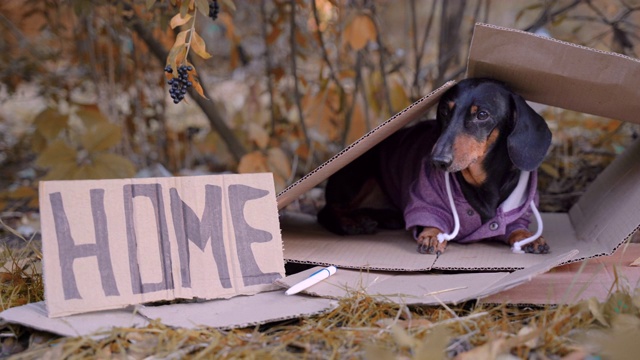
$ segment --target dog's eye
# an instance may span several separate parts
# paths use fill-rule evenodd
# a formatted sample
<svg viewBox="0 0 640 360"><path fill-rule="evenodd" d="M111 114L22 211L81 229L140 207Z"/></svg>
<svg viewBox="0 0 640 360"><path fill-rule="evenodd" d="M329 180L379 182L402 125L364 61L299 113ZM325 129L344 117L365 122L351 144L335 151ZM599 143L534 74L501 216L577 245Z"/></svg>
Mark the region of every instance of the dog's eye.
<svg viewBox="0 0 640 360"><path fill-rule="evenodd" d="M486 111L483 110L478 112L477 111L476 118L479 120L485 120L489 117L489 113Z"/></svg>

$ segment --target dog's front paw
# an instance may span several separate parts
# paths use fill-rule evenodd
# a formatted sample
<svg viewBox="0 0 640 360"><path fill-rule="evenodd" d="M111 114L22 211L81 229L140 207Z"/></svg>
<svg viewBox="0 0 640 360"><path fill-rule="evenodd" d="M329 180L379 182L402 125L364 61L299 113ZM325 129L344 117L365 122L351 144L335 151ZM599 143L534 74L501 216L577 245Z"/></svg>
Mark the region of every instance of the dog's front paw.
<svg viewBox="0 0 640 360"><path fill-rule="evenodd" d="M417 252L424 254L432 254L441 255L444 251L447 245L447 241L439 242L436 236L442 232L442 231L436 228L429 227L425 227L421 232L418 237L417 241L418 245Z"/></svg>
<svg viewBox="0 0 640 360"><path fill-rule="evenodd" d="M549 245L548 245L545 240L542 236L530 243L525 245L522 249L525 253L538 254L545 254L549 253L550 249ZM529 231L521 229L516 230L509 235L508 241L510 246L513 246L517 242L525 239L533 235Z"/></svg>

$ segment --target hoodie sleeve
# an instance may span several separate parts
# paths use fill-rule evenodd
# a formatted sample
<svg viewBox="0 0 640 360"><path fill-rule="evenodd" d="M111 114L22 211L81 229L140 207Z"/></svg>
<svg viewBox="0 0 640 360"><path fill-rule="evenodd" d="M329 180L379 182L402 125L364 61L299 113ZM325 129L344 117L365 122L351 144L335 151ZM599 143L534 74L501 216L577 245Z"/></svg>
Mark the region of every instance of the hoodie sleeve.
<svg viewBox="0 0 640 360"><path fill-rule="evenodd" d="M424 160L421 164L420 172L418 177L414 182L410 184L409 195L404 211L404 216L407 229L412 231L416 239L418 235L416 229L418 227L434 227L446 232L452 231L454 226L453 215L449 206L445 185L444 172L434 170L430 165L428 161Z"/></svg>

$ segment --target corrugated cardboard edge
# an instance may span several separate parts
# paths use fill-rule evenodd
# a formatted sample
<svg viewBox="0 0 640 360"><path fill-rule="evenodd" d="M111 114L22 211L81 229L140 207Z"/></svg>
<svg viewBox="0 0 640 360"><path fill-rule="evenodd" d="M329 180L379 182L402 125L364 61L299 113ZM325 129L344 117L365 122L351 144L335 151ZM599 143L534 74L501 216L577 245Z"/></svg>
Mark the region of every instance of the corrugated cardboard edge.
<svg viewBox="0 0 640 360"><path fill-rule="evenodd" d="M568 252L548 258L533 266L510 273L502 272L484 272L453 274L440 274L372 272L340 269L331 277L303 291L305 294L338 299L348 295L353 291L360 291L368 294L378 301L401 303L415 305L436 305L443 302L456 304L473 299L479 299L505 290L529 281L535 276L548 271L566 260L576 256L578 250L573 250ZM287 289L321 268L317 267L276 281L277 284Z"/></svg>
<svg viewBox="0 0 640 360"><path fill-rule="evenodd" d="M334 300L314 297L292 297L285 295L283 291L271 291L250 295L240 295L232 298L195 303L174 304L155 307L140 306L136 309L131 307L120 310L109 310L52 318L48 317L44 302L32 303L8 309L0 313L0 317L3 321L63 336L91 336L95 338L102 338L110 335L112 327L127 328L139 328L148 325L150 320L159 319L164 325L189 328L208 327L226 330L303 317L323 314L335 308L338 304Z"/></svg>
<svg viewBox="0 0 640 360"><path fill-rule="evenodd" d="M429 271L432 267L438 256L418 253L415 249L417 245L409 233L405 231L381 231L374 235L362 235L345 237L333 234L329 232L317 223L315 216L304 214L282 211L280 218L284 233L283 240L286 244L284 255L287 262L328 266L333 265L348 269L360 269L390 271ZM377 259L372 263L368 259Z"/></svg>
<svg viewBox="0 0 640 360"><path fill-rule="evenodd" d="M225 330L259 325L267 323L323 314L334 309L337 305L336 300L306 296L302 297L294 297L285 295L283 291L271 291L248 296L239 296L229 300L216 300L198 303L174 304L154 307L144 306L139 309L139 313L150 319L160 318L164 325L185 328L196 328L206 326Z"/></svg>
<svg viewBox="0 0 640 360"><path fill-rule="evenodd" d="M293 201L355 159L395 132L411 122L418 119L426 114L426 111L436 104L440 97L444 92L455 84L455 81L449 81L440 87L412 104L375 128L325 162L321 165L281 192L277 196L278 209L282 209Z"/></svg>
<svg viewBox="0 0 640 360"><path fill-rule="evenodd" d="M45 304L42 300L41 302L27 304L22 306L8 309L0 313L0 318L4 321L63 336L71 336L69 337L91 335L97 338L105 337L110 335L111 328L116 327L128 328L133 327L142 327L148 325L148 320L144 317L135 313L133 309L123 310L110 310L83 314L79 314L58 318L49 318L46 309Z"/></svg>

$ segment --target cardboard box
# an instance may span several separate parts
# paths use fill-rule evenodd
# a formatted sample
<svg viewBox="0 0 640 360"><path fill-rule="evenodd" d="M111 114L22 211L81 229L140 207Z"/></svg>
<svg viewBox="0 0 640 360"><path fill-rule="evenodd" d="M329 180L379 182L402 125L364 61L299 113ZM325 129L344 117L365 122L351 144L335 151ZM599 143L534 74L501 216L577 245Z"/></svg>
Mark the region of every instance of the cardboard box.
<svg viewBox="0 0 640 360"><path fill-rule="evenodd" d="M437 89L374 129L278 195L285 259L291 262L325 265L331 264L344 268L392 271L461 270L467 272L459 280L460 285L451 290L452 275L420 275L406 281L406 288L429 277L428 282L433 289L449 289L446 300L453 303L472 298L480 298L526 281L555 266L611 254L636 231L640 223L640 161L640 141L631 146L600 175L568 213L543 214L544 236L552 249L548 255L515 254L504 244L482 242L465 245L450 243L445 253L439 257L417 253L415 240L405 231L383 232L374 235L346 237L334 235L317 225L313 219L287 213L285 206L399 129L423 117L453 83L449 82ZM640 78L640 61L622 55L600 51L520 31L478 23L475 29L469 56L467 77L490 77L502 81L530 101L627 121L639 122L640 102L637 83ZM400 290L394 285L395 281L387 281L387 287L377 282L374 294L398 294ZM411 293L411 303L434 303L433 296ZM341 285L333 288L345 291L345 285L354 283L345 278ZM361 283L367 284L369 274L361 273ZM288 278L278 282L284 286L290 285ZM316 288L308 291L327 295ZM340 270L333 282L339 282ZM472 274L479 271L491 273ZM503 271L513 271L507 276Z"/></svg>

